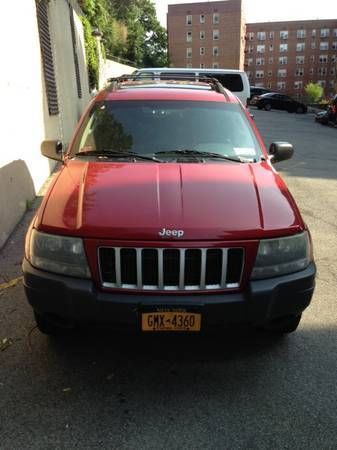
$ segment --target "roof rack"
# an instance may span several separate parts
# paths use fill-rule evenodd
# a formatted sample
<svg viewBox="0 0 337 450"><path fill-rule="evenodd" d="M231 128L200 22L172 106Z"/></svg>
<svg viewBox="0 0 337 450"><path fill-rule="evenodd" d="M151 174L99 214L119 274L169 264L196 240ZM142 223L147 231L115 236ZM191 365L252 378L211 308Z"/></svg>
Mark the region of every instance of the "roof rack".
<svg viewBox="0 0 337 450"><path fill-rule="evenodd" d="M116 90L120 88L122 83L133 82L138 82L134 84L140 85L144 84L146 86L150 81L159 82L157 81L173 82L177 81L184 82L200 83L204 83L209 85L211 89L219 93L226 95L226 91L220 82L216 78L208 76L190 74L178 73L166 73L158 74L142 73L137 74L127 74L119 76L120 77L110 78L107 80L110 84L107 89L110 90Z"/></svg>

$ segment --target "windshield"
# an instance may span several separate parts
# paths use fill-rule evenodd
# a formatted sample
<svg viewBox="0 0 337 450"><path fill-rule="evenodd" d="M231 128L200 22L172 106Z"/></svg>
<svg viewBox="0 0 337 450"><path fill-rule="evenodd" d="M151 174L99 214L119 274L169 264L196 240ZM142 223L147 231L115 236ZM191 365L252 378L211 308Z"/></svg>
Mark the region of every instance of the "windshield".
<svg viewBox="0 0 337 450"><path fill-rule="evenodd" d="M185 101L105 101L95 105L84 121L76 137L70 156L83 152L111 150L121 152L133 152L143 155L153 155L158 152L186 149L205 152L211 152L234 158L241 157L248 160L258 159L262 154L257 141L249 123L240 105L211 102Z"/></svg>

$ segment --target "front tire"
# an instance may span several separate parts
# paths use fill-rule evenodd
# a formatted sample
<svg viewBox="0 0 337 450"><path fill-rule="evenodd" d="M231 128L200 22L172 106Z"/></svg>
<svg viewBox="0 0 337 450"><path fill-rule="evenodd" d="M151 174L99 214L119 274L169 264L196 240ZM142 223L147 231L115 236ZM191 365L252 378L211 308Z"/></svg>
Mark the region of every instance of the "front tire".
<svg viewBox="0 0 337 450"><path fill-rule="evenodd" d="M302 314L298 314L300 315L295 315L287 316L272 320L263 326L263 329L271 333L278 334L287 334L295 331L297 328L300 322Z"/></svg>
<svg viewBox="0 0 337 450"><path fill-rule="evenodd" d="M267 103L268 104L265 104L264 108L266 111L270 111L272 109L271 104Z"/></svg>

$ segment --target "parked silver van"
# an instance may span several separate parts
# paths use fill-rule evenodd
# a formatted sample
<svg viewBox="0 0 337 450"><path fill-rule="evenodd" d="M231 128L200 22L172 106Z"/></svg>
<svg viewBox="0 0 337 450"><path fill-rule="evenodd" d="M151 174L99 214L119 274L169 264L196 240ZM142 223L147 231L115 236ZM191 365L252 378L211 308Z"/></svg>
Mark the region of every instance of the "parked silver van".
<svg viewBox="0 0 337 450"><path fill-rule="evenodd" d="M250 84L247 75L244 71L227 69L211 69L183 68L146 68L142 69L138 69L133 75L139 75L146 74L147 77L153 75L154 80L157 77L162 79L166 76L180 75L182 74L187 76L190 75L194 77L199 75L202 76L209 76L215 78L227 89L234 93L239 98L243 105L247 106L250 95Z"/></svg>

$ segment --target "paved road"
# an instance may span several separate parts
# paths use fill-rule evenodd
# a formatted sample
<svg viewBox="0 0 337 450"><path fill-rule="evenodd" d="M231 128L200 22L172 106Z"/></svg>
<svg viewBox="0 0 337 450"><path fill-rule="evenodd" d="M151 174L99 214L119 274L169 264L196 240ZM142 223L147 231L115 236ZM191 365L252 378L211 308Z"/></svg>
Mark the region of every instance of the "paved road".
<svg viewBox="0 0 337 450"><path fill-rule="evenodd" d="M285 113L256 111L256 122L267 142L274 140L289 140L295 144L296 152L294 159L279 165L312 231L319 273L314 301L296 333L283 339L272 339L254 332L243 331L229 332L218 338L125 338L96 332L76 336L71 341L53 342L35 330L31 312L25 302L21 284L0 293L0 339L12 338L11 346L0 352L0 449L50 448L179 449L268 449L272 448L333 449L337 448L337 306L336 302L337 206L337 130L315 125L311 116L289 115ZM18 272L22 234L19 230L2 254L0 271L14 277Z"/></svg>

